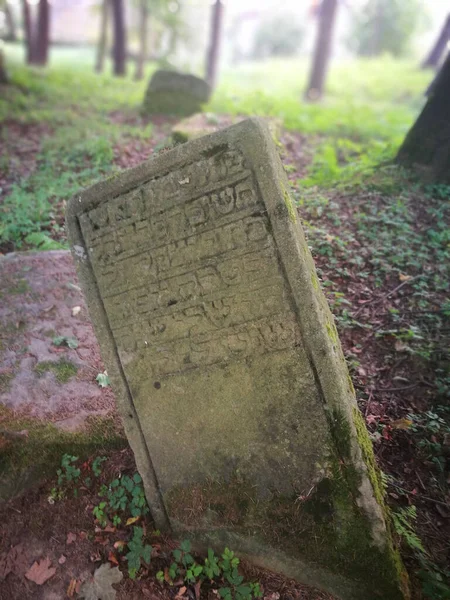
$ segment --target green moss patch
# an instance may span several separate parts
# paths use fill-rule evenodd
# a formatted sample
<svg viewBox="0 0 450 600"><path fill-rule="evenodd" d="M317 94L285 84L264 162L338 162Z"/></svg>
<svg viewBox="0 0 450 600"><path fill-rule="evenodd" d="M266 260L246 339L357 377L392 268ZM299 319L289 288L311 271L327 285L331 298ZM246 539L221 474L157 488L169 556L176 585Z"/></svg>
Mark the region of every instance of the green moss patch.
<svg viewBox="0 0 450 600"><path fill-rule="evenodd" d="M67 383L71 377L75 376L78 370L76 366L68 360L64 359L60 359L60 360L56 362L48 361L44 361L39 363L35 366L34 370L38 375L40 377L45 373L50 371L54 373L56 378L59 383Z"/></svg>
<svg viewBox="0 0 450 600"><path fill-rule="evenodd" d="M0 373L0 393L6 393L9 389L11 381L13 378L13 374L11 373Z"/></svg>
<svg viewBox="0 0 450 600"><path fill-rule="evenodd" d="M352 439L354 435L347 417L343 414L333 413L331 420L333 439L330 443L328 464L323 465L324 477L308 492L298 490L290 495L281 494L275 490L267 490L267 496L259 497L257 490L237 475L227 481L209 481L205 483L178 487L170 491L166 496L169 513L187 529L228 530L256 540L264 547L268 546L337 575L342 575L361 586L361 590L367 590L367 597L372 597L370 582L376 578L377 584L376 591L383 600L400 600L407 597L407 577L398 554L388 534L386 546L380 549L375 545L370 521L358 502L360 496L361 476L352 462ZM377 500L388 518L381 479L364 422L359 412L354 415L358 438Z"/></svg>

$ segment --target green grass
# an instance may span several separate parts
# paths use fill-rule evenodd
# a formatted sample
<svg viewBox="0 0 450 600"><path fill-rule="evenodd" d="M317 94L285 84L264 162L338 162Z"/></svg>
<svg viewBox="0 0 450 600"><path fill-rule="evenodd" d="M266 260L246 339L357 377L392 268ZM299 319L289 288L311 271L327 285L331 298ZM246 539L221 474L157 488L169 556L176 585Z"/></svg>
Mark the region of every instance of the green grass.
<svg viewBox="0 0 450 600"><path fill-rule="evenodd" d="M22 46L6 45L6 60L12 84L3 88L0 100L0 123L39 124L44 127L42 148L36 157L36 169L15 183L5 196L0 192L0 244L8 250L26 248L54 249L65 245L63 214L66 201L79 190L114 172L114 148L119 149L126 140L136 144L151 137L152 127L138 117L148 79L157 65L149 63L144 81L134 82L131 64L128 77L121 79L112 77L110 63L102 76L93 73L94 55L92 49L52 48L50 67L43 69L24 67ZM310 66L306 60L274 60L244 64L223 72L220 84L207 108L220 113L275 116L281 118L287 128L307 134L319 134L320 138L310 176L302 185L327 187L346 178L350 183L381 161L392 157L423 102L423 93L431 74L421 71L415 63L384 59L337 62L331 64L325 99L321 104L311 105L301 101ZM0 153L0 169L6 173L16 165L8 158L7 148L16 132L5 126L0 135L5 151ZM120 123L112 117L118 112L123 116Z"/></svg>
<svg viewBox="0 0 450 600"><path fill-rule="evenodd" d="M59 362L44 361L37 364L34 369L37 375L40 377L47 372L53 372L58 382L63 384L68 382L71 378L77 374L78 369L73 363L63 358L58 361Z"/></svg>

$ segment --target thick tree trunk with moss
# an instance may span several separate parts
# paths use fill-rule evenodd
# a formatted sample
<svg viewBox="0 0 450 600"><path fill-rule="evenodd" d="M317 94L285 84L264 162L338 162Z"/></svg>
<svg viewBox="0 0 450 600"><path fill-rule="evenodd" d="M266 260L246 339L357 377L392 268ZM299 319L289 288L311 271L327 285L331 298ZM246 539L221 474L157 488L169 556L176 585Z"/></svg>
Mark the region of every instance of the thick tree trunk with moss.
<svg viewBox="0 0 450 600"><path fill-rule="evenodd" d="M305 100L310 101L318 101L322 96L326 74L331 52L333 33L336 18L337 4L338 0L323 0L320 7L318 27L312 66L309 82L305 95Z"/></svg>
<svg viewBox="0 0 450 600"><path fill-rule="evenodd" d="M401 164L418 168L426 179L449 184L450 180L450 52L444 64L429 93L428 100L417 120L407 135L397 157L397 161Z"/></svg>
<svg viewBox="0 0 450 600"><path fill-rule="evenodd" d="M439 64L441 58L446 50L448 44L450 40L450 13L447 17L443 27L436 41L429 54L422 64L422 68L436 68Z"/></svg>
<svg viewBox="0 0 450 600"><path fill-rule="evenodd" d="M113 26L113 30L114 34L113 39L113 56L114 66L113 71L116 76L125 76L126 72L126 39L125 16L125 9L123 0L111 0L112 4Z"/></svg>
<svg viewBox="0 0 450 600"><path fill-rule="evenodd" d="M103 0L101 8L100 27L100 32L97 47L97 52L95 70L99 73L103 72L105 59L107 42L108 34L108 27L110 4L110 0Z"/></svg>
<svg viewBox="0 0 450 600"><path fill-rule="evenodd" d="M136 64L135 80L141 80L144 75L144 68L147 56L147 47L148 25L148 18L149 14L148 5L148 0L140 0L140 16L139 39L140 46Z"/></svg>
<svg viewBox="0 0 450 600"><path fill-rule="evenodd" d="M217 79L218 66L220 49L222 27L224 7L222 0L216 0L211 9L211 19L210 40L207 54L206 71L206 80L212 89L214 89Z"/></svg>

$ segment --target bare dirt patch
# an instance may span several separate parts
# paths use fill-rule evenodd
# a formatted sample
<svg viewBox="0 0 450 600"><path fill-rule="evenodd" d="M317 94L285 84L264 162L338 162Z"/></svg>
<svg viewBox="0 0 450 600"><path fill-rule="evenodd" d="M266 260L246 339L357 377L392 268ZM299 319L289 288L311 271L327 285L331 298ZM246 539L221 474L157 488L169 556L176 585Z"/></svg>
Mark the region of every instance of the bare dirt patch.
<svg viewBox="0 0 450 600"><path fill-rule="evenodd" d="M95 377L104 370L98 346L83 297L79 288L72 259L68 251L10 255L0 260L0 278L2 282L0 310L1 331L0 336L0 402L14 411L16 415L24 414L43 419L65 429L78 430L89 416L103 416L115 414L114 396L110 388L100 388ZM54 344L61 337L73 341L74 348Z"/></svg>

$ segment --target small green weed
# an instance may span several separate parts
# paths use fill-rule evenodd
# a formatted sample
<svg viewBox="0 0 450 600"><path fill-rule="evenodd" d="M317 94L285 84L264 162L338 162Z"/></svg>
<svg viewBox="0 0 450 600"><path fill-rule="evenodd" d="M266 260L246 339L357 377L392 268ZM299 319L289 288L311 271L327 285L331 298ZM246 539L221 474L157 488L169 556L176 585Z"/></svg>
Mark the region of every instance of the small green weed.
<svg viewBox="0 0 450 600"><path fill-rule="evenodd" d="M450 572L437 566L430 558L415 530L414 524L417 518L416 506L412 505L392 512L392 521L396 532L405 542L415 555L421 567L418 573L419 578L422 582L422 590L426 598L430 600L439 600L450 599Z"/></svg>
<svg viewBox="0 0 450 600"><path fill-rule="evenodd" d="M220 559L210 547L202 565L196 562L191 552L191 544L189 540L184 540L177 549L173 550L173 561L167 572L168 578L172 582L181 577L187 585L193 585L206 580L215 588L223 600L250 600L254 598L261 598L263 594L259 583L246 583L243 576L238 573L239 558L230 550L226 547ZM162 584L167 579L163 571L159 571L156 575L156 579Z"/></svg>
<svg viewBox="0 0 450 600"><path fill-rule="evenodd" d="M133 539L128 544L128 553L125 555L128 562L128 572L131 579L135 578L141 566L142 562L148 566L150 564L152 549L150 545L144 543L143 538L143 531L142 527L134 527Z"/></svg>
<svg viewBox="0 0 450 600"><path fill-rule="evenodd" d="M101 526L106 526L109 519L112 523L116 525L122 522L122 518L134 520L147 514L149 510L146 500L142 483L142 479L137 472L131 477L125 475L120 478L116 478L108 485L102 485L99 492L99 496L105 498L93 511Z"/></svg>
<svg viewBox="0 0 450 600"><path fill-rule="evenodd" d="M79 468L73 465L78 461L78 457L65 454L62 458L61 464L61 468L57 470L58 480L58 485L62 485L68 483L77 482L80 476L81 472Z"/></svg>
<svg viewBox="0 0 450 600"><path fill-rule="evenodd" d="M416 506L408 506L392 512L392 517L394 528L397 533L407 544L412 550L419 551L420 553L427 554L420 539L415 532L414 527L414 523L417 518Z"/></svg>
<svg viewBox="0 0 450 600"><path fill-rule="evenodd" d="M73 337L61 336L55 336L52 341L53 345L60 347L61 346L65 346L71 349L76 349L78 346L78 341L77 339Z"/></svg>
<svg viewBox="0 0 450 600"><path fill-rule="evenodd" d="M101 468L101 464L107 460L106 457L96 457L93 461L92 466L92 470L95 477L99 477L100 476L102 472Z"/></svg>

